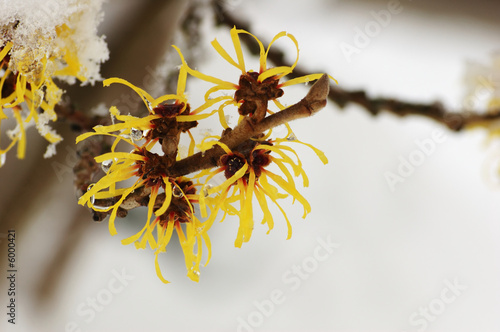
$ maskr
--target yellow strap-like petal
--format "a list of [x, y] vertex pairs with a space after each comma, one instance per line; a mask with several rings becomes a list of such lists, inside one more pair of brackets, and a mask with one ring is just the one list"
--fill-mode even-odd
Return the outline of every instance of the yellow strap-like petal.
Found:
[[292, 229], [291, 224], [284, 210], [279, 204], [276, 199], [270, 192], [270, 190], [273, 190], [273, 186], [266, 182], [266, 184], [261, 186], [259, 184], [259, 188], [261, 188], [265, 195], [266, 195], [271, 198], [271, 199], [275, 205], [279, 208], [283, 215], [286, 221], [287, 225], [288, 232], [287, 235], [287, 240], [291, 238], [292, 233]]
[[292, 68], [288, 66], [281, 66], [279, 67], [275, 67], [265, 71], [258, 76], [258, 81], [261, 82], [270, 77], [276, 76], [276, 78], [282, 77], [292, 72]]
[[245, 68], [243, 67], [231, 58], [231, 57], [226, 51], [219, 43], [215, 38], [211, 43], [214, 48], [217, 52], [221, 56], [229, 63], [243, 72], [241, 73], [245, 73]]
[[8, 41], [4, 47], [3, 48], [1, 52], [0, 50], [0, 61], [4, 59], [4, 58], [11, 49], [13, 45], [13, 44], [10, 40], [9, 43]]
[[15, 117], [20, 129], [19, 133], [18, 134], [19, 139], [17, 153], [17, 157], [20, 159], [24, 159], [26, 150], [26, 135], [24, 126], [20, 111], [15, 109], [13, 112], [14, 117]]
[[164, 234], [158, 242], [158, 246], [157, 251], [161, 252], [166, 250], [166, 247], [170, 241], [173, 233], [174, 223], [175, 222], [171, 220], [167, 221], [167, 226], [161, 226], [158, 224], [157, 228], [159, 231], [162, 230], [164, 231]]
[[113, 236], [117, 234], [117, 231], [115, 225], [115, 220], [117, 212], [119, 207], [129, 194], [134, 191], [137, 187], [141, 186], [145, 181], [140, 179], [136, 181], [134, 185], [133, 185], [126, 191], [124, 193], [120, 199], [114, 206], [115, 206], [110, 216], [108, 226], [110, 234]]
[[209, 237], [205, 230], [204, 230], [202, 234], [202, 237], [205, 242], [205, 244], [207, 248], [207, 259], [205, 265], [206, 266], [207, 266], [211, 258], [211, 242]]
[[162, 282], [166, 284], [170, 282], [169, 281], [165, 279], [162, 275], [160, 267], [158, 261], [158, 256], [159, 252], [158, 252], [156, 253], [155, 254], [155, 267], [156, 273], [158, 277]]
[[267, 234], [273, 229], [274, 225], [272, 214], [269, 209], [265, 195], [261, 192], [260, 188], [262, 188], [257, 184], [254, 192], [257, 199], [262, 210], [264, 215], [263, 218], [262, 223], [267, 223], [267, 224], [269, 228]]
[[279, 176], [267, 170], [263, 170], [264, 173], [268, 176], [278, 185], [291, 195], [296, 199], [303, 205], [304, 209], [304, 213], [303, 218], [305, 218], [307, 214], [311, 211], [311, 207], [307, 200], [296, 190], [296, 188]]
[[145, 161], [146, 157], [143, 156], [135, 153], [119, 152], [109, 152], [96, 157], [95, 156], [95, 161], [99, 163], [103, 162], [103, 161], [116, 158], [121, 159], [132, 160], [141, 161]]
[[170, 182], [168, 177], [162, 177], [165, 184], [165, 199], [161, 207], [155, 213], [156, 216], [159, 216], [165, 213], [170, 205], [172, 196], [172, 186]]
[[[106, 87], [113, 83], [117, 83], [125, 85], [133, 89], [140, 97], [143, 101], [146, 107], [149, 109], [150, 105], [154, 104], [154, 98], [148, 93], [144, 90], [140, 88], [137, 87], [126, 80], [119, 78], [110, 78], [103, 81], [103, 86]], [[153, 107], [156, 106], [155, 104]]]
[[179, 48], [174, 45], [172, 45], [177, 51], [180, 57], [182, 62], [186, 67], [187, 72], [191, 75], [198, 78], [206, 81], [212, 83], [222, 85], [227, 85], [232, 84], [232, 83], [204, 74], [200, 72], [190, 68], [187, 64]]
[[186, 87], [187, 75], [187, 65], [182, 65], [179, 71], [178, 81], [177, 86], [177, 93], [176, 93], [179, 97], [183, 97], [185, 92]]
[[238, 29], [235, 28], [237, 27], [233, 27], [230, 32], [231, 37], [236, 54], [239, 67], [242, 71], [242, 73], [246, 73], [245, 67], [245, 63], [240, 41], [238, 34], [242, 32], [246, 32], [246, 31]]

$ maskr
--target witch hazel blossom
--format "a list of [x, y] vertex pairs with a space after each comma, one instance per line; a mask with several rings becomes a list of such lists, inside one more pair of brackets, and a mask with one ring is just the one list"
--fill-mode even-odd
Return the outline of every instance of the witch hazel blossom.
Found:
[[17, 158], [24, 159], [26, 151], [26, 130], [34, 123], [40, 135], [48, 141], [49, 145], [43, 157], [49, 157], [55, 154], [55, 146], [63, 139], [49, 125], [57, 120], [55, 107], [61, 100], [64, 91], [57, 86], [57, 80], [73, 84], [78, 80], [83, 83], [93, 83], [101, 78], [99, 74], [100, 63], [108, 59], [108, 50], [102, 37], [97, 36], [96, 29], [101, 17], [102, 0], [70, 1], [53, 0], [49, 2], [58, 8], [57, 15], [46, 15], [40, 8], [40, 2], [27, 0], [10, 2], [3, 1], [0, 5], [0, 87], [0, 125], [2, 120], [13, 119], [16, 127], [12, 130], [8, 130], [10, 141], [6, 146], [0, 143], [0, 161], [4, 161], [6, 153], [17, 145]]
[[[147, 206], [147, 216], [143, 227], [135, 234], [121, 241], [125, 245], [133, 244], [138, 249], [145, 249], [148, 245], [155, 253], [155, 267], [158, 278], [165, 283], [169, 282], [162, 275], [159, 254], [165, 252], [175, 230], [184, 254], [187, 276], [194, 281], [199, 281], [201, 260], [207, 247], [205, 266], [211, 258], [211, 244], [208, 232], [217, 220], [223, 221], [227, 216], [238, 216], [239, 224], [235, 242], [237, 248], [250, 240], [254, 227], [254, 198], [263, 214], [262, 223], [268, 225], [268, 232], [274, 228], [275, 219], [269, 206], [274, 205], [280, 210], [287, 227], [287, 240], [292, 236], [292, 225], [280, 201], [289, 198], [302, 206], [304, 219], [311, 210], [311, 205], [297, 189], [296, 179], [300, 177], [302, 186], [307, 187], [309, 182], [298, 154], [292, 146], [297, 143], [311, 148], [323, 163], [329, 162], [323, 152], [309, 144], [299, 141], [286, 121], [279, 122], [286, 130], [286, 134], [275, 137], [272, 128], [276, 125], [267, 125], [256, 131], [264, 123], [280, 121], [278, 115], [295, 113], [281, 104], [278, 99], [285, 93], [282, 88], [293, 84], [304, 83], [321, 78], [323, 88], [318, 88], [319, 102], [313, 93], [302, 101], [311, 99], [315, 106], [297, 107], [304, 113], [294, 118], [309, 116], [323, 107], [328, 90], [328, 75], [314, 74], [285, 81], [280, 80], [292, 72], [298, 61], [298, 44], [293, 35], [283, 32], [276, 35], [267, 49], [256, 39], [260, 47], [260, 67], [257, 72], [246, 68], [239, 36], [248, 32], [233, 28], [230, 33], [236, 55], [234, 60], [217, 41], [211, 42], [215, 49], [227, 62], [241, 70], [241, 74], [234, 83], [221, 80], [193, 69], [188, 66], [179, 48], [175, 47], [181, 59], [176, 93], [155, 98], [144, 90], [123, 79], [113, 78], [104, 81], [105, 86], [116, 83], [128, 86], [143, 99], [146, 111], [143, 117], [124, 115], [113, 105], [109, 111], [113, 121], [111, 125], [94, 127], [94, 131], [80, 135], [76, 143], [97, 135], [109, 137], [113, 142], [109, 152], [96, 157], [95, 161], [102, 164], [105, 175], [95, 183], [89, 184], [87, 191], [78, 201], [94, 210], [94, 220], [99, 221], [108, 216], [109, 232], [117, 235], [116, 218], [125, 216], [128, 210], [140, 206]], [[267, 57], [270, 47], [278, 38], [288, 37], [297, 48], [297, 58], [292, 66], [268, 68]], [[186, 86], [188, 75], [215, 84], [204, 93], [205, 97], [201, 105], [192, 107], [187, 97]], [[224, 130], [221, 135], [207, 135], [198, 143], [193, 134], [199, 122], [216, 114]], [[232, 129], [225, 120], [230, 114], [227, 106], [237, 106], [239, 118], [238, 122]], [[180, 138], [187, 135], [190, 141], [187, 151], [179, 152]], [[133, 147], [131, 152], [121, 152], [118, 148], [121, 142]], [[215, 96], [220, 90], [234, 93]], [[275, 110], [267, 109], [271, 102]]]

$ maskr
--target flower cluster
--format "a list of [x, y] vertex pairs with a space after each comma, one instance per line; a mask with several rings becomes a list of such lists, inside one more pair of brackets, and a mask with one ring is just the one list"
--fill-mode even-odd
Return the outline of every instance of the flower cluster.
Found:
[[[114, 138], [110, 151], [95, 158], [102, 166], [106, 174], [96, 183], [89, 184], [87, 191], [78, 202], [101, 214], [109, 214], [109, 230], [112, 235], [116, 234], [115, 220], [117, 216], [124, 216], [129, 209], [139, 206], [147, 206], [148, 213], [145, 225], [138, 233], [121, 241], [126, 245], [134, 243], [137, 248], [145, 248], [148, 244], [155, 253], [155, 264], [158, 277], [164, 282], [169, 282], [161, 275], [158, 254], [165, 251], [175, 228], [184, 253], [188, 278], [198, 282], [203, 243], [208, 248], [207, 264], [211, 255], [208, 231], [220, 215], [220, 222], [228, 215], [238, 216], [239, 228], [234, 246], [239, 247], [250, 239], [254, 226], [253, 215], [254, 197], [263, 213], [263, 221], [271, 231], [275, 223], [268, 203], [273, 203], [282, 212], [288, 228], [288, 239], [291, 235], [291, 224], [279, 201], [290, 196], [304, 207], [304, 217], [312, 210], [310, 205], [297, 189], [294, 178], [301, 177], [303, 186], [308, 186], [308, 180], [297, 153], [289, 144], [303, 144], [313, 149], [323, 163], [328, 163], [323, 153], [309, 144], [298, 141], [287, 122], [276, 117], [287, 110], [278, 100], [284, 93], [283, 88], [290, 85], [316, 80], [324, 74], [314, 74], [281, 82], [286, 75], [292, 72], [298, 61], [298, 45], [294, 37], [284, 32], [277, 35], [266, 50], [260, 41], [254, 37], [260, 46], [260, 67], [258, 71], [247, 70], [238, 34], [250, 34], [246, 31], [232, 28], [231, 37], [235, 49], [236, 60], [214, 39], [214, 49], [228, 62], [242, 71], [237, 83], [228, 82], [202, 73], [189, 67], [181, 51], [176, 47], [182, 62], [180, 67], [176, 94], [161, 96], [155, 99], [145, 91], [122, 79], [112, 78], [104, 81], [105, 86], [114, 83], [124, 84], [134, 90], [143, 100], [147, 115], [141, 118], [121, 114], [115, 106], [110, 109], [114, 124], [94, 127], [94, 131], [79, 136], [76, 143], [95, 135], [104, 135]], [[272, 44], [281, 37], [288, 37], [297, 48], [297, 59], [292, 66], [267, 68], [267, 55]], [[188, 74], [215, 85], [206, 92], [203, 104], [193, 109], [189, 103], [185, 92]], [[217, 113], [224, 130], [222, 135], [207, 137], [197, 144], [192, 131], [200, 121]], [[238, 124], [232, 129], [224, 119], [230, 110], [227, 106], [236, 106], [240, 118]], [[188, 134], [191, 140], [186, 158], [181, 159], [178, 147], [182, 134]], [[272, 128], [278, 125], [288, 128], [284, 137], [274, 137]], [[121, 152], [117, 149], [121, 142], [133, 147], [131, 152]], [[215, 95], [221, 90], [235, 90], [231, 96], [225, 94]], [[270, 111], [268, 102], [273, 102], [278, 111]], [[214, 179], [221, 176], [225, 178], [216, 185]], [[312, 106], [305, 106], [305, 111], [311, 113]]]
[[[54, 81], [56, 78], [72, 84], [77, 80], [92, 83], [99, 78], [99, 64], [107, 58], [107, 48], [103, 40], [95, 35], [95, 31], [89, 30], [89, 25], [97, 24], [100, 10], [100, 0], [86, 0], [79, 4], [56, 1], [52, 3], [59, 9], [56, 13], [46, 10], [40, 2], [20, 2], [7, 8], [2, 7], [2, 17], [0, 21], [0, 122], [11, 119], [14, 121], [5, 121], [14, 128], [6, 132], [11, 141], [5, 148], [0, 147], [0, 167], [4, 163], [7, 152], [17, 145], [17, 158], [23, 159], [26, 152], [26, 129], [34, 124], [40, 134], [50, 143], [44, 156], [49, 157], [55, 154], [55, 145], [63, 139], [48, 125], [57, 119], [55, 107], [61, 99], [63, 92]], [[87, 49], [93, 49], [94, 53], [88, 53]]]

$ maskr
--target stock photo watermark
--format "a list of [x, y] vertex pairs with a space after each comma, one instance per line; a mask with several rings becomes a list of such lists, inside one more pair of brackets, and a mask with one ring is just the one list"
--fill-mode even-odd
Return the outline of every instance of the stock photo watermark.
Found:
[[438, 297], [433, 298], [425, 305], [420, 307], [409, 316], [409, 324], [413, 327], [415, 327], [417, 332], [422, 332], [426, 331], [430, 324], [435, 321], [443, 314], [444, 314], [448, 307], [458, 299], [467, 288], [467, 286], [461, 283], [458, 278], [454, 278], [453, 281], [446, 279], [444, 281], [444, 287], [441, 291]]
[[331, 236], [327, 236], [325, 239], [321, 238], [317, 238], [317, 244], [311, 255], [306, 257], [298, 264], [294, 264], [282, 274], [281, 279], [283, 286], [272, 290], [267, 298], [260, 300], [256, 300], [252, 302], [254, 309], [249, 313], [245, 315], [237, 317], [237, 321], [236, 332], [252, 332], [264, 324], [265, 320], [273, 314], [278, 306], [283, 304], [287, 298], [287, 293], [297, 291], [306, 280], [318, 269], [320, 264], [330, 258], [336, 248], [340, 247], [340, 244], [332, 241]]
[[354, 32], [351, 43], [341, 42], [339, 46], [344, 56], [349, 64], [352, 60], [352, 57], [356, 54], [360, 54], [362, 50], [368, 47], [371, 43], [372, 39], [377, 37], [382, 31], [384, 29], [389, 26], [392, 21], [394, 15], [400, 14], [404, 8], [400, 0], [391, 0], [387, 2], [386, 9], [382, 9], [377, 11], [370, 11], [370, 14], [373, 19], [365, 23], [363, 27], [356, 26], [353, 28]]
[[396, 172], [388, 171], [384, 172], [384, 177], [390, 190], [394, 192], [398, 183], [404, 183], [416, 170], [420, 166], [436, 151], [438, 145], [446, 141], [447, 137], [445, 133], [439, 130], [433, 130], [430, 137], [420, 140], [417, 139], [413, 141], [417, 147], [406, 156], [398, 155], [398, 165], [396, 168]]
[[475, 109], [483, 107], [491, 97], [495, 90], [495, 87], [498, 86], [497, 82], [499, 81], [498, 77], [494, 77], [492, 73], [488, 77], [484, 76], [479, 76], [476, 80], [476, 84], [473, 90], [465, 99], [463, 104], [465, 109]]
[[[94, 320], [98, 313], [103, 312], [108, 305], [114, 300], [115, 296], [123, 291], [130, 281], [134, 280], [135, 276], [128, 274], [124, 267], [120, 272], [113, 269], [111, 272], [113, 276], [109, 280], [106, 286], [96, 292], [93, 297], [88, 297], [78, 305], [75, 310], [78, 317], [82, 318], [84, 322], [88, 325]], [[70, 321], [65, 326], [65, 332], [81, 332], [82, 330], [77, 321]]]
[[8, 281], [6, 286], [8, 287], [6, 292], [8, 305], [6, 305], [7, 311], [7, 319], [8, 323], [15, 325], [16, 324], [17, 304], [16, 300], [17, 284], [17, 275], [16, 248], [16, 231], [12, 229], [7, 232], [6, 236], [7, 240], [7, 262], [6, 277]]

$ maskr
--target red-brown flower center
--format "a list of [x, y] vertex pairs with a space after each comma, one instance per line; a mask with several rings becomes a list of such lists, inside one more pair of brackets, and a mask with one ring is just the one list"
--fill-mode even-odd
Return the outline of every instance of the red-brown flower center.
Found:
[[242, 103], [238, 110], [240, 115], [244, 115], [253, 114], [256, 110], [258, 101], [267, 103], [268, 101], [276, 99], [282, 96], [284, 93], [282, 89], [278, 87], [280, 80], [274, 77], [270, 77], [261, 82], [258, 79], [259, 73], [255, 72], [248, 72], [240, 76], [239, 82], [239, 86], [234, 96], [235, 101]]
[[222, 156], [221, 155], [220, 161], [221, 165], [225, 168], [224, 170], [224, 174], [227, 179], [231, 177], [245, 165], [246, 161], [245, 157], [241, 154], [237, 152], [230, 154], [226, 154]]

